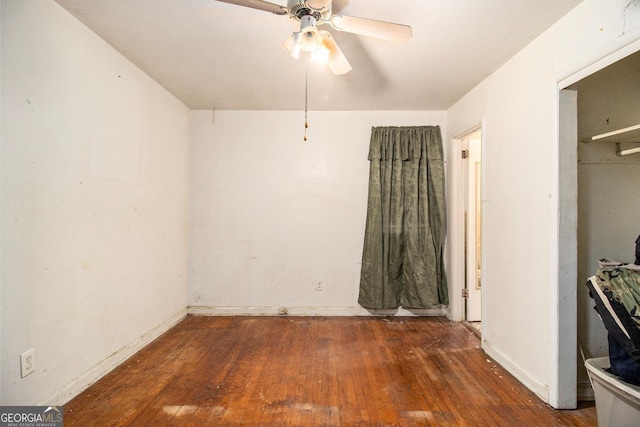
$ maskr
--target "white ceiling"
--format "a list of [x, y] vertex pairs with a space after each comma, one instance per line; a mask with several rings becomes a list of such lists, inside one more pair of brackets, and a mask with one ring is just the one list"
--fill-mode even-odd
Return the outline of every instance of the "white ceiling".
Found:
[[[317, 110], [445, 110], [576, 5], [581, 0], [333, 0], [334, 13], [406, 24], [413, 28], [414, 37], [403, 45], [331, 30], [332, 34], [353, 67], [349, 74], [334, 76], [327, 67], [309, 63], [302, 57], [295, 61], [280, 45], [296, 28], [290, 18], [214, 0], [55, 0], [62, 6], [192, 109], [247, 110], [302, 110], [305, 102], [305, 68], [309, 69], [309, 109]], [[272, 0], [276, 4], [286, 5], [286, 0]]]

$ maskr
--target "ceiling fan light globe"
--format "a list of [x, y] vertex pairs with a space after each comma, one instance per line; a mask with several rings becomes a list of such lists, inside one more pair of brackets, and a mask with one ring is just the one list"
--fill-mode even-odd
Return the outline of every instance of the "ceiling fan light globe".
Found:
[[301, 47], [301, 33], [293, 33], [286, 41], [282, 43], [282, 47], [293, 57], [298, 60]]
[[301, 35], [299, 44], [300, 44], [302, 51], [308, 52], [312, 52], [319, 48], [322, 44], [322, 38], [319, 34], [316, 25], [317, 20], [313, 16], [307, 15], [302, 18], [301, 21], [300, 30], [299, 34]]
[[289, 52], [292, 57], [296, 59], [299, 59], [300, 53], [300, 49], [298, 45], [297, 47], [290, 51]]
[[314, 62], [324, 64], [328, 63], [331, 52], [323, 45], [325, 44], [321, 44], [320, 47], [311, 52], [311, 56], [310, 58], [311, 62]]
[[301, 38], [300, 45], [302, 50], [306, 52], [312, 52], [318, 49], [322, 46], [322, 39], [315, 28], [313, 29], [306, 29], [305, 32]]

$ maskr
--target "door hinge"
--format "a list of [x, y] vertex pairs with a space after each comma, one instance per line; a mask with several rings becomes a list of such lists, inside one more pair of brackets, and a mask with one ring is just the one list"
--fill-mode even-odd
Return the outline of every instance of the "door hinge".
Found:
[[469, 297], [469, 290], [467, 289], [462, 289], [462, 298], [468, 299]]
[[462, 150], [461, 155], [462, 159], [468, 159], [469, 157], [469, 150]]

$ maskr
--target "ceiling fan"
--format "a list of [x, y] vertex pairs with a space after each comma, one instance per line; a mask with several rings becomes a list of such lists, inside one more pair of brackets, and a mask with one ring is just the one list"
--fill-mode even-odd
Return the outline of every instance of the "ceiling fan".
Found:
[[413, 36], [411, 26], [351, 16], [332, 14], [332, 0], [288, 0], [287, 7], [261, 0], [217, 0], [219, 1], [269, 12], [279, 15], [286, 15], [300, 22], [300, 30], [292, 34], [282, 45], [294, 58], [298, 58], [301, 51], [311, 54], [311, 60], [325, 60], [334, 74], [338, 75], [348, 73], [352, 68], [346, 58], [329, 32], [325, 30], [319, 30], [318, 26], [328, 24], [335, 30], [357, 34], [400, 43], [405, 42]]

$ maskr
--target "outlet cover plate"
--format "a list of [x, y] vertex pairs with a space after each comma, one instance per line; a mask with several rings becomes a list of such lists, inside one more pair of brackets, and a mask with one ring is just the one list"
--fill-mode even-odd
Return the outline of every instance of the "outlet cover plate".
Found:
[[30, 349], [20, 355], [21, 377], [23, 378], [35, 371], [35, 349]]

